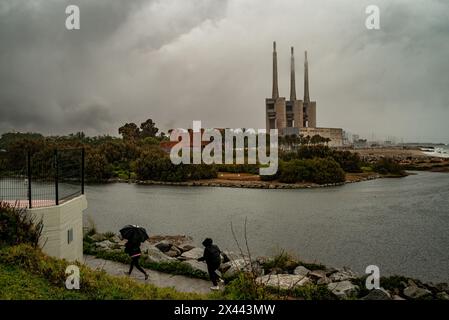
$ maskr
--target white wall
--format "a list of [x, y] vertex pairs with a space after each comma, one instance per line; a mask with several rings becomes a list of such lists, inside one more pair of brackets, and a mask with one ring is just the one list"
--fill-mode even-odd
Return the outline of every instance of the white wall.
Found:
[[[43, 219], [43, 229], [40, 244], [44, 252], [51, 256], [72, 261], [77, 260], [81, 262], [83, 259], [83, 210], [87, 209], [87, 201], [85, 195], [80, 196], [56, 206], [52, 206], [41, 208], [35, 208], [29, 209], [30, 213], [34, 214], [37, 219]], [[73, 240], [68, 244], [68, 231], [73, 229]]]

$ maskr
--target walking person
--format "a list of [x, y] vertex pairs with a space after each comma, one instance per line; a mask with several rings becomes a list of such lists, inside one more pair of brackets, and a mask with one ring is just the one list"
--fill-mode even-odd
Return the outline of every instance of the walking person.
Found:
[[221, 262], [221, 252], [218, 246], [214, 245], [212, 238], [206, 238], [202, 243], [205, 248], [203, 256], [198, 259], [198, 261], [205, 261], [207, 265], [209, 275], [213, 285], [210, 289], [213, 290], [219, 290], [218, 282], [224, 283], [224, 281], [220, 278], [216, 272], [220, 266]]
[[148, 275], [144, 269], [140, 266], [139, 261], [141, 255], [141, 251], [140, 247], [141, 243], [149, 239], [146, 229], [137, 225], [127, 225], [121, 229], [120, 232], [122, 238], [127, 240], [125, 247], [125, 252], [131, 257], [131, 261], [129, 271], [125, 274], [131, 275], [134, 267], [135, 267], [145, 275], [145, 280], [148, 280]]
[[132, 241], [128, 240], [125, 245], [125, 253], [126, 253], [131, 257], [131, 261], [130, 265], [129, 272], [126, 273], [130, 276], [133, 270], [134, 266], [141, 272], [145, 275], [145, 280], [147, 280], [149, 276], [148, 275], [144, 269], [140, 266], [139, 261], [139, 260], [141, 256], [140, 243], [136, 243]]

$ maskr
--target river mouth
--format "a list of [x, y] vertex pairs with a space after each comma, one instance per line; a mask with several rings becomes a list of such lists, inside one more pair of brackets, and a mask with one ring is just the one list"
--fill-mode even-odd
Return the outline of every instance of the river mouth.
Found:
[[243, 226], [246, 218], [248, 243], [253, 255], [271, 255], [284, 250], [306, 261], [318, 262], [335, 267], [347, 266], [362, 274], [368, 265], [377, 265], [382, 275], [398, 274], [435, 282], [449, 282], [449, 253], [447, 247], [449, 237], [449, 174], [424, 172], [417, 173], [401, 179], [380, 179], [328, 188], [293, 190], [160, 186], [148, 186], [120, 183], [86, 186], [86, 192], [89, 205], [85, 215], [85, 222], [92, 220], [99, 232], [116, 231], [122, 226], [130, 223], [145, 226], [152, 235], [161, 234], [171, 235], [182, 234], [192, 236], [198, 246], [205, 237], [211, 237], [222, 249], [237, 250], [231, 230], [231, 222], [240, 242], [244, 245]]

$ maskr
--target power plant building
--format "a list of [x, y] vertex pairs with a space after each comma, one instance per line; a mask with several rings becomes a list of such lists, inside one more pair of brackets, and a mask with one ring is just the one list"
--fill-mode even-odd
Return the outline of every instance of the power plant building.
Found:
[[272, 97], [265, 100], [266, 108], [266, 126], [267, 130], [274, 129], [278, 129], [279, 136], [294, 135], [312, 136], [317, 135], [330, 139], [329, 146], [343, 146], [343, 130], [340, 128], [321, 128], [317, 127], [316, 107], [316, 101], [311, 101], [309, 93], [309, 76], [307, 50], [305, 53], [304, 70], [304, 100], [298, 100], [296, 94], [294, 48], [291, 46], [290, 71], [290, 97], [287, 101], [285, 97], [279, 97], [277, 58], [276, 41], [273, 44], [273, 62]]

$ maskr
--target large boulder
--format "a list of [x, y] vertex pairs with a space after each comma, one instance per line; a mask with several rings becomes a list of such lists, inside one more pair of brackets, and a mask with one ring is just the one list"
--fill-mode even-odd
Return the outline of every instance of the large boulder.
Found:
[[350, 296], [351, 295], [356, 293], [359, 287], [346, 280], [345, 281], [329, 283], [327, 287], [333, 294], [340, 298], [346, 298]]
[[195, 248], [195, 247], [192, 242], [187, 242], [176, 246], [177, 248], [183, 252], [189, 251]]
[[373, 289], [365, 296], [360, 299], [363, 300], [392, 300], [391, 295], [386, 291], [382, 289]]
[[[222, 254], [222, 261], [223, 263], [227, 263], [227, 262], [235, 260], [242, 259], [242, 258], [241, 254], [236, 253], [231, 251], [223, 251]], [[243, 258], [245, 258], [244, 256]]]
[[179, 249], [175, 246], [173, 246], [169, 251], [165, 252], [166, 255], [170, 257], [177, 257], [181, 255], [182, 253], [180, 249]]
[[112, 249], [115, 244], [116, 246], [116, 244], [108, 240], [104, 240], [104, 241], [94, 243], [98, 250], [107, 250]]
[[183, 262], [181, 262], [187, 264], [193, 268], [195, 270], [202, 271], [200, 272], [208, 273], [208, 271], [206, 263], [202, 262], [199, 262], [195, 260], [187, 260]]
[[310, 273], [310, 270], [306, 268], [303, 266], [298, 266], [293, 272], [293, 274], [297, 275], [306, 276]]
[[437, 293], [436, 297], [438, 298], [436, 299], [443, 300], [449, 300], [449, 294], [447, 294], [447, 293], [443, 291], [444, 292], [441, 292]]
[[255, 276], [263, 275], [264, 272], [260, 264], [259, 264], [255, 261], [253, 261], [252, 265], [251, 265], [249, 260], [240, 258], [240, 259], [233, 260], [223, 264], [220, 266], [220, 270], [224, 273], [226, 277], [232, 277], [236, 275], [240, 272], [253, 272], [257, 275]]
[[331, 274], [330, 273], [329, 279], [333, 282], [337, 282], [355, 279], [359, 276], [354, 272], [348, 268], [344, 268], [340, 270], [338, 270], [338, 271]]
[[152, 245], [148, 243], [143, 243], [141, 247], [141, 248], [143, 255], [144, 260], [147, 262], [153, 263], [170, 262], [176, 261], [176, 259], [168, 256], [160, 251], [159, 249]]
[[173, 245], [179, 246], [184, 243], [190, 243], [193, 241], [191, 237], [184, 235], [152, 235], [148, 240], [151, 244], [155, 244], [160, 242], [163, 241], [167, 241]]
[[324, 270], [313, 270], [311, 271], [310, 271], [309, 275], [312, 277], [317, 279], [324, 278], [326, 277], [328, 273]]
[[411, 299], [419, 299], [431, 294], [432, 293], [428, 290], [423, 288], [421, 288], [417, 286], [413, 285], [405, 288], [403, 292], [404, 296]]
[[155, 244], [155, 247], [159, 249], [160, 251], [164, 252], [164, 253], [169, 251], [172, 247], [173, 246], [171, 242], [167, 240], [163, 240]]
[[113, 243], [114, 242], [118, 244], [121, 244], [122, 243], [122, 239], [117, 235], [115, 235], [110, 239]]
[[288, 290], [308, 284], [312, 283], [308, 277], [300, 275], [284, 274], [280, 274], [274, 275], [266, 275], [256, 278], [257, 282], [266, 286]]
[[204, 253], [204, 249], [198, 248], [197, 247], [183, 253], [182, 254], [180, 257], [181, 259], [188, 260], [196, 260], [201, 257], [202, 257]]
[[94, 234], [90, 236], [88, 236], [92, 241], [97, 242], [101, 242], [107, 239], [106, 238], [103, 234], [95, 233], [97, 234]]

